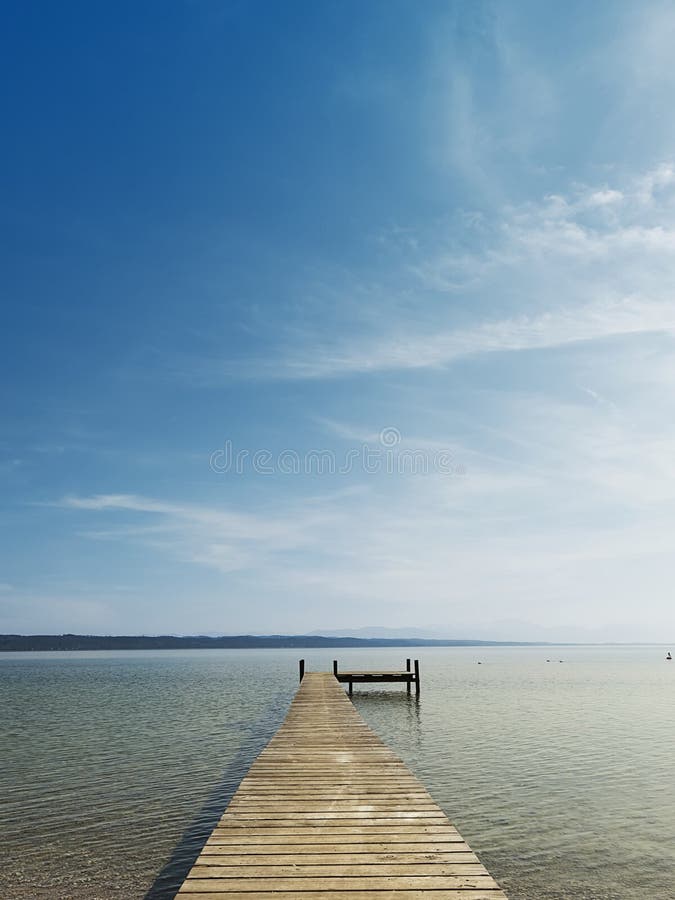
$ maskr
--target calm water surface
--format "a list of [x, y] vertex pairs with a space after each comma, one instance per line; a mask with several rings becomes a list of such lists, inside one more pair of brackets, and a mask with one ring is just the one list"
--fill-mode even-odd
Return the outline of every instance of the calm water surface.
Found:
[[[399, 688], [355, 690], [354, 703], [368, 722], [412, 768], [514, 900], [673, 900], [675, 865], [675, 663], [664, 662], [666, 648], [598, 648], [420, 649], [422, 693], [418, 703]], [[0, 654], [0, 699], [3, 725], [0, 738], [0, 896], [9, 900], [133, 900], [170, 898], [252, 760], [280, 724], [296, 687], [298, 655], [305, 655], [308, 669], [330, 670], [332, 651], [227, 650], [29, 654]], [[407, 650], [336, 650], [341, 664], [375, 668], [400, 667]]]

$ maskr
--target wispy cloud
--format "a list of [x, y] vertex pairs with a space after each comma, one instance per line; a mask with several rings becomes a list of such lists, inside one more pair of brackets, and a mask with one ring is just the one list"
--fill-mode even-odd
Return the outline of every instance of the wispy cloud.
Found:
[[450, 330], [435, 333], [390, 337], [380, 340], [353, 342], [335, 351], [285, 361], [274, 374], [278, 377], [297, 378], [316, 378], [391, 370], [438, 368], [460, 359], [487, 353], [508, 352], [561, 347], [572, 343], [655, 332], [672, 334], [675, 330], [675, 305], [634, 297], [610, 299], [580, 307], [574, 307], [532, 316], [524, 315], [480, 324], [476, 328]]
[[124, 494], [81, 496], [68, 496], [58, 504], [69, 509], [103, 513], [117, 512], [152, 518], [149, 526], [138, 526], [134, 518], [114, 527], [103, 530], [97, 529], [84, 535], [100, 539], [132, 540], [168, 552], [184, 561], [206, 564], [225, 573], [261, 564], [271, 554], [292, 551], [302, 547], [307, 549], [316, 544], [318, 532], [335, 524], [336, 515], [310, 502], [299, 502], [292, 508], [287, 508], [283, 517], [266, 510], [259, 514], [191, 503], [169, 502], [143, 496]]
[[[234, 578], [239, 597], [265, 596], [266, 624], [270, 628], [293, 620], [280, 613], [291, 596], [305, 630], [326, 625], [327, 604], [336, 603], [361, 625], [380, 619], [406, 624], [411, 598], [419, 598], [428, 621], [467, 622], [467, 603], [474, 623], [487, 622], [508, 614], [533, 619], [532, 609], [541, 603], [543, 620], [601, 625], [605, 621], [630, 621], [640, 579], [644, 587], [643, 605], [660, 622], [668, 620], [667, 586], [672, 575], [673, 545], [670, 511], [675, 494], [675, 433], [672, 429], [636, 427], [629, 413], [609, 403], [598, 404], [599, 390], [576, 391], [574, 402], [557, 401], [542, 393], [494, 395], [514, 436], [495, 430], [502, 457], [476, 452], [463, 479], [434, 476], [344, 487], [330, 492], [275, 496], [272, 503], [255, 513], [238, 508], [125, 494], [67, 497], [59, 505], [98, 524], [103, 516], [108, 539], [134, 544], [178, 562], [219, 572], [231, 590]], [[369, 440], [374, 434], [358, 425], [330, 420], [322, 425], [340, 438]], [[423, 439], [429, 446], [444, 440], [439, 434]], [[596, 596], [612, 596], [612, 612]], [[100, 538], [100, 533], [83, 529], [78, 517], [79, 532]], [[647, 628], [639, 634], [644, 638], [657, 636]]]
[[[390, 270], [361, 330], [332, 328], [330, 336], [320, 329], [287, 335], [286, 345], [265, 359], [228, 365], [212, 360], [200, 368], [215, 379], [223, 375], [267, 379], [317, 379], [387, 371], [439, 368], [473, 356], [564, 347], [574, 343], [653, 333], [673, 334], [675, 327], [675, 168], [668, 162], [618, 185], [579, 186], [567, 196], [551, 195], [534, 204], [506, 208], [488, 232], [479, 220], [480, 240], [477, 249], [445, 249], [439, 233], [420, 233], [412, 246], [408, 235], [397, 262], [390, 260], [409, 293], [418, 292], [423, 316], [415, 313], [414, 305], [384, 300], [397, 278]], [[447, 301], [448, 296], [461, 300], [461, 305]]]

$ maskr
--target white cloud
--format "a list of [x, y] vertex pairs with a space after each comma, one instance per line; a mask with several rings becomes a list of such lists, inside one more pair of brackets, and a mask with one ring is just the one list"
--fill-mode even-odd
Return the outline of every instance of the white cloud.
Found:
[[464, 358], [480, 354], [563, 347], [571, 343], [655, 332], [672, 334], [675, 330], [675, 305], [632, 297], [604, 300], [578, 308], [568, 308], [532, 316], [525, 315], [481, 324], [474, 328], [449, 330], [438, 333], [407, 335], [351, 343], [337, 350], [287, 361], [276, 374], [283, 376], [312, 378], [403, 369], [436, 368]]
[[[675, 331], [675, 191], [670, 191], [675, 169], [668, 163], [615, 186], [577, 186], [568, 196], [548, 195], [538, 202], [504, 209], [496, 224], [488, 228], [481, 219], [465, 218], [467, 230], [475, 229], [474, 248], [456, 246], [452, 236], [460, 223], [421, 232], [411, 245], [408, 234], [403, 245], [390, 233], [391, 268], [379, 288], [369, 287], [369, 315], [341, 329], [339, 323], [287, 333], [285, 346], [266, 358], [233, 365], [211, 361], [200, 367], [207, 378], [238, 377], [261, 379], [312, 379], [401, 370], [439, 368], [467, 358], [485, 354], [561, 348], [573, 343]], [[396, 298], [396, 282], [404, 286], [406, 302]], [[448, 234], [446, 250], [442, 234]], [[364, 292], [356, 285], [355, 296]]]
[[[317, 496], [275, 495], [268, 508], [244, 513], [238, 509], [121, 494], [66, 498], [63, 507], [87, 516], [125, 517], [107, 536], [222, 574], [229, 591], [236, 590], [244, 621], [262, 615], [266, 630], [287, 629], [297, 620], [305, 630], [326, 625], [325, 612], [336, 604], [353, 624], [410, 623], [410, 601], [425, 621], [489, 623], [506, 615], [545, 623], [564, 622], [599, 627], [608, 622], [634, 621], [635, 591], [641, 590], [641, 610], [660, 625], [638, 632], [642, 639], [654, 638], [672, 617], [668, 587], [675, 572], [670, 508], [675, 497], [675, 432], [636, 432], [624, 411], [577, 396], [578, 402], [556, 403], [542, 393], [496, 396], [517, 439], [510, 443], [507, 434], [499, 435], [502, 457], [470, 452], [466, 475], [462, 479], [438, 476], [363, 482], [359, 491], [346, 488]], [[359, 426], [332, 422], [327, 426], [347, 440], [374, 437]], [[156, 519], [162, 529], [148, 536], [137, 529], [136, 517]], [[442, 433], [410, 441], [431, 446], [447, 444]]]
[[[671, 397], [675, 395], [675, 201], [671, 166], [665, 164], [633, 178], [585, 187], [505, 210], [495, 226], [466, 217], [478, 237], [460, 248], [440, 234], [391, 232], [384, 244], [392, 265], [379, 286], [355, 287], [356, 297], [368, 296], [368, 314], [323, 329], [287, 332], [278, 353], [243, 370], [252, 377], [314, 379], [383, 372], [402, 372], [385, 407], [365, 405], [361, 422], [344, 421], [328, 402], [314, 419], [334, 442], [376, 444], [384, 424], [401, 428], [401, 448], [448, 449], [468, 468], [464, 478], [356, 479], [318, 491], [306, 482], [288, 494], [271, 483], [266, 505], [189, 503], [123, 493], [66, 498], [63, 505], [78, 514], [78, 531], [100, 539], [128, 542], [215, 574], [257, 615], [257, 597], [263, 597], [266, 628], [288, 629], [290, 606], [305, 630], [325, 625], [325, 609], [340, 609], [354, 624], [409, 623], [411, 597], [427, 621], [452, 621], [469, 607], [474, 622], [510, 617], [600, 626], [605, 622], [635, 620], [635, 595], [653, 625], [652, 637], [674, 622], [667, 588], [675, 574], [673, 503], [675, 499], [675, 430]], [[490, 354], [495, 363], [486, 386], [464, 381], [450, 402], [447, 366]], [[430, 375], [419, 388], [403, 374], [426, 369]], [[519, 353], [549, 350], [523, 365]], [[468, 410], [464, 424], [456, 421], [454, 403]]]
[[155, 517], [157, 524], [138, 527], [133, 521], [111, 528], [82, 533], [87, 537], [139, 542], [170, 554], [184, 561], [204, 564], [224, 572], [230, 572], [263, 564], [271, 555], [293, 551], [301, 547], [307, 549], [317, 544], [319, 530], [333, 527], [336, 516], [311, 502], [301, 503], [281, 516], [266, 512], [258, 514], [196, 504], [164, 501], [136, 495], [113, 494], [64, 498], [59, 505], [76, 510], [95, 512], [113, 512]]
[[611, 204], [615, 204], [623, 200], [623, 195], [621, 191], [606, 188], [593, 191], [588, 197], [586, 203], [589, 208], [607, 206]]

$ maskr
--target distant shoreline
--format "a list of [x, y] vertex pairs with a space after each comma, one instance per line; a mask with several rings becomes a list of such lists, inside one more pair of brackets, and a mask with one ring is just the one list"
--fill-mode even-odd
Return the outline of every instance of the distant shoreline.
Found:
[[63, 634], [59, 635], [0, 635], [0, 651], [119, 650], [177, 649], [316, 648], [432, 647], [475, 646], [536, 646], [539, 642], [507, 642], [472, 640], [439, 640], [429, 639], [328, 637], [313, 635], [241, 635], [214, 637], [204, 636], [176, 636], [172, 635], [154, 636], [111, 636]]
[[[60, 635], [28, 635], [6, 634], [0, 636], [0, 652], [38, 651], [117, 650], [209, 649], [284, 648], [310, 649], [325, 648], [431, 647], [508, 647], [585, 646], [574, 642], [512, 641], [494, 641], [471, 639], [375, 638], [328, 637], [313, 635], [242, 635], [215, 637], [201, 636], [146, 636], [111, 636], [64, 634]], [[605, 642], [602, 646], [620, 646], [615, 642]]]

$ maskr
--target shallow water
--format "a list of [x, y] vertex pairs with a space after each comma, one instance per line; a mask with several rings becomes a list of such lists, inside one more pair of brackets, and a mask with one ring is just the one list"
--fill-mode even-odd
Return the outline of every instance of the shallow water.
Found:
[[[673, 714], [675, 663], [665, 663], [665, 648], [421, 648], [414, 653], [421, 660], [422, 692], [418, 703], [398, 687], [355, 689], [354, 702], [367, 721], [413, 769], [514, 900], [672, 900], [675, 865], [675, 718]], [[3, 724], [0, 740], [1, 897], [13, 900], [31, 898], [105, 900], [170, 897], [252, 760], [280, 724], [297, 684], [297, 656], [305, 655], [308, 669], [330, 669], [333, 653], [313, 650], [103, 652], [0, 655], [0, 696]], [[409, 650], [335, 650], [343, 666], [398, 667]]]

